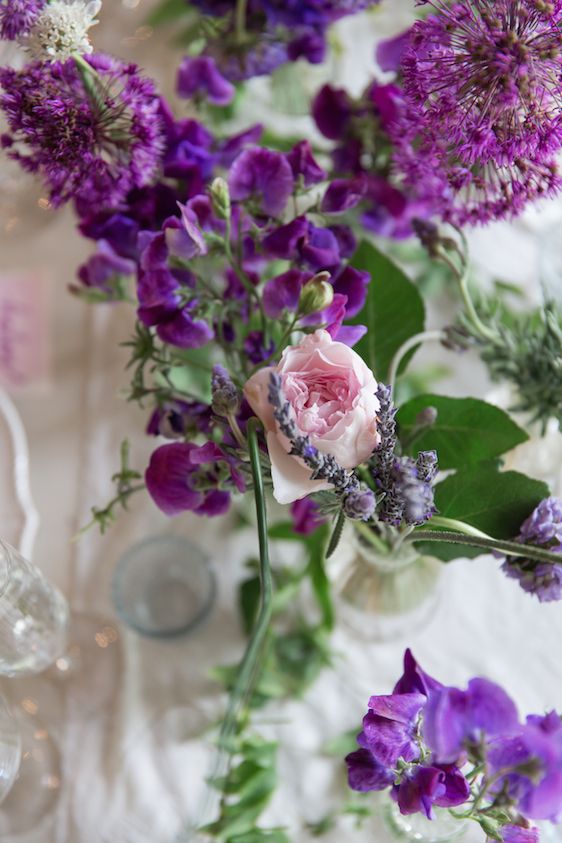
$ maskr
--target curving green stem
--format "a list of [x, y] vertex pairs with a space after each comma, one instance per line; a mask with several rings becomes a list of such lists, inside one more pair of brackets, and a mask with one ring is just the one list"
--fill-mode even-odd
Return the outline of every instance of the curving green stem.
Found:
[[226, 716], [223, 722], [219, 738], [220, 742], [232, 735], [236, 728], [239, 714], [250, 698], [261, 664], [261, 657], [269, 628], [272, 612], [273, 584], [269, 556], [267, 520], [264, 489], [257, 430], [259, 423], [257, 419], [251, 419], [248, 424], [247, 432], [250, 461], [254, 486], [254, 493], [258, 526], [261, 595], [257, 619], [237, 674], [236, 680], [229, 697]]
[[482, 548], [491, 551], [500, 551], [509, 556], [527, 558], [539, 562], [554, 564], [561, 564], [562, 556], [542, 548], [511, 541], [501, 540], [455, 532], [446, 532], [434, 530], [416, 530], [409, 536], [408, 541], [417, 541], [442, 542]]

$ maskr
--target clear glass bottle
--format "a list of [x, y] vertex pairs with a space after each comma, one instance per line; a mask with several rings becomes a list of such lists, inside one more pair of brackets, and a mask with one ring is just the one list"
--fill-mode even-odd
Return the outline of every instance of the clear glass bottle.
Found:
[[468, 823], [467, 819], [459, 819], [453, 816], [447, 808], [434, 808], [434, 819], [428, 820], [424, 814], [418, 813], [407, 815], [401, 815], [397, 805], [390, 802], [385, 809], [384, 818], [387, 827], [395, 837], [402, 840], [415, 841], [415, 843], [447, 843], [461, 838], [467, 830]]
[[439, 597], [439, 582], [443, 564], [438, 559], [420, 554], [411, 543], [404, 543], [396, 550], [387, 552], [372, 545], [355, 529], [345, 533], [338, 551], [338, 560], [332, 567], [331, 575], [336, 595], [338, 618], [356, 633], [367, 640], [388, 640], [410, 635], [413, 629], [418, 629], [433, 617]]
[[0, 540], [0, 675], [11, 677], [39, 673], [48, 668], [66, 650], [69, 615], [68, 605], [62, 594], [46, 580], [40, 569], [25, 559], [11, 546]]

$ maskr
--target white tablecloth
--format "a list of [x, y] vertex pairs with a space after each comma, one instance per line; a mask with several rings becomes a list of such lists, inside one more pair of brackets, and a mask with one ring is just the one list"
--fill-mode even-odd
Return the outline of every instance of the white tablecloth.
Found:
[[[236, 661], [244, 647], [235, 606], [235, 588], [247, 556], [257, 550], [254, 532], [229, 532], [229, 521], [201, 520], [188, 516], [169, 522], [141, 495], [104, 538], [91, 531], [78, 542], [72, 541], [92, 505], [105, 503], [111, 495], [110, 475], [117, 468], [119, 443], [126, 436], [132, 441], [132, 463], [143, 468], [153, 443], [141, 434], [146, 417], [118, 394], [125, 386], [123, 342], [131, 335], [131, 312], [124, 306], [93, 308], [70, 296], [65, 289], [89, 246], [74, 235], [72, 217], [66, 212], [35, 236], [1, 244], [0, 268], [42, 268], [54, 279], [54, 373], [50, 389], [14, 395], [30, 440], [32, 490], [41, 518], [34, 560], [64, 592], [75, 610], [103, 615], [116, 624], [109, 589], [118, 556], [137, 539], [166, 530], [193, 536], [210, 555], [220, 591], [207, 622], [188, 638], [162, 642], [142, 638], [119, 626], [120, 640], [104, 650], [101, 672], [86, 672], [78, 683], [65, 685], [47, 677], [0, 683], [16, 704], [24, 703], [50, 730], [62, 753], [60, 801], [55, 816], [28, 839], [43, 843], [171, 843], [182, 822], [196, 815], [210, 755], [204, 732], [222, 713], [220, 687], [210, 676], [212, 666]], [[335, 669], [326, 672], [302, 702], [285, 702], [258, 715], [264, 731], [282, 741], [280, 790], [266, 816], [268, 823], [288, 825], [294, 841], [308, 840], [302, 824], [319, 820], [344, 791], [341, 765], [321, 756], [326, 741], [359, 724], [370, 694], [388, 692], [399, 673], [402, 651], [409, 644], [425, 668], [444, 682], [462, 685], [474, 674], [485, 675], [504, 685], [524, 712], [562, 708], [562, 663], [558, 645], [562, 634], [562, 610], [559, 604], [541, 606], [500, 573], [496, 560], [457, 561], [444, 570], [443, 595], [430, 623], [423, 630], [389, 643], [368, 644], [338, 626], [333, 639]], [[476, 258], [485, 270], [524, 285], [536, 285], [538, 260], [534, 217], [514, 230], [502, 225], [473, 235]], [[458, 394], [484, 395], [489, 388], [481, 366], [468, 356], [447, 384]], [[552, 434], [547, 451], [538, 459], [523, 450], [521, 457], [530, 473], [549, 471], [562, 454], [560, 434]], [[356, 832], [348, 822], [325, 838], [328, 842], [385, 840], [379, 824], [372, 822]], [[125, 44], [142, 63], [146, 54], [156, 64], [154, 51], [145, 49], [142, 30], [134, 43]]]

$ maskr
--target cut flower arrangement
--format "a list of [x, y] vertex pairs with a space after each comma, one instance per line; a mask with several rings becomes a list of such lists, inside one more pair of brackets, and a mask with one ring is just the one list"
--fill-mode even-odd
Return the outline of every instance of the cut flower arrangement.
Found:
[[[246, 800], [241, 794], [249, 769], [258, 777], [271, 748], [248, 736], [249, 709], [269, 699], [259, 675], [275, 671], [283, 693], [302, 693], [315, 669], [295, 675], [294, 647], [308, 648], [309, 663], [319, 668], [329, 660], [328, 638], [335, 619], [324, 560], [335, 552], [348, 524], [362, 545], [389, 559], [428, 552], [443, 560], [494, 553], [506, 574], [541, 601], [562, 600], [562, 504], [543, 483], [502, 467], [502, 457], [529, 437], [507, 412], [476, 398], [456, 398], [413, 389], [408, 365], [423, 342], [439, 342], [444, 356], [470, 349], [479, 353], [495, 379], [510, 383], [522, 423], [543, 425], [561, 416], [562, 318], [550, 299], [534, 312], [514, 313], [502, 291], [486, 296], [473, 284], [465, 228], [517, 216], [531, 203], [560, 191], [562, 3], [539, 0], [418, 0], [419, 19], [408, 31], [378, 45], [376, 76], [359, 98], [326, 84], [309, 105], [316, 133], [289, 142], [255, 125], [225, 134], [233, 110], [243, 115], [245, 86], [293, 62], [322, 63], [334, 22], [378, 5], [367, 0], [166, 2], [152, 21], [185, 19], [186, 54], [177, 73], [177, 91], [198, 115], [178, 118], [139, 68], [93, 50], [88, 36], [102, 5], [96, 0], [0, 0], [0, 37], [19, 42], [27, 60], [22, 69], [0, 69], [1, 105], [8, 127], [0, 140], [5, 153], [43, 180], [54, 208], [73, 202], [82, 235], [96, 242], [95, 252], [79, 271], [73, 292], [97, 303], [130, 302], [137, 310], [136, 332], [130, 341], [130, 399], [148, 408], [147, 433], [160, 438], [143, 476], [131, 468], [125, 443], [115, 499], [92, 515], [104, 531], [132, 494], [146, 488], [158, 507], [172, 517], [187, 511], [211, 517], [226, 513], [234, 496], [252, 494], [256, 503], [260, 562], [240, 593], [249, 644], [240, 667], [222, 672], [231, 696], [220, 736], [227, 771], [213, 782], [222, 792], [220, 814], [206, 831], [222, 841], [286, 841], [284, 831], [260, 829], [257, 821], [274, 785]], [[455, 816], [477, 818], [488, 837], [509, 842], [537, 839], [527, 819], [556, 819], [562, 810], [562, 791], [550, 783], [562, 777], [559, 715], [536, 716], [520, 727], [512, 702], [493, 684], [474, 679], [466, 692], [441, 687], [406, 656], [406, 673], [391, 698], [372, 697], [358, 752], [348, 757], [351, 787], [362, 790], [390, 788], [401, 812], [432, 814], [432, 804], [455, 808]], [[386, 254], [407, 238], [418, 238], [431, 270], [445, 277], [459, 309], [456, 322], [428, 332], [421, 288]], [[283, 605], [309, 579], [322, 620], [299, 619], [295, 630], [278, 623]], [[270, 570], [267, 541], [276, 537], [302, 541], [304, 564], [288, 572]], [[266, 524], [267, 490], [292, 516], [279, 526]], [[501, 730], [489, 710], [503, 711]]]

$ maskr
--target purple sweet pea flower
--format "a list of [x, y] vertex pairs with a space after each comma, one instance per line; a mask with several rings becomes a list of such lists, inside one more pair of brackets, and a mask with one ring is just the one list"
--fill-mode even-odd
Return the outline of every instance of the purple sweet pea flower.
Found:
[[348, 781], [350, 788], [358, 792], [379, 791], [384, 790], [394, 783], [394, 773], [386, 766], [377, 761], [373, 754], [368, 749], [359, 749], [349, 754], [345, 759], [348, 769]]
[[326, 171], [321, 168], [314, 158], [309, 141], [303, 140], [295, 145], [286, 156], [291, 168], [295, 180], [302, 178], [303, 185], [307, 188], [324, 180], [327, 176]]
[[291, 260], [298, 256], [298, 244], [307, 237], [310, 225], [305, 216], [300, 216], [285, 225], [279, 227], [265, 237], [262, 244], [265, 253], [269, 256], [287, 260]]
[[207, 254], [208, 249], [204, 238], [199, 226], [198, 216], [189, 204], [185, 205], [178, 203], [181, 214], [181, 221], [174, 217], [166, 222], [164, 226], [166, 243], [170, 254], [181, 259], [190, 260], [197, 256]]
[[311, 277], [310, 273], [304, 273], [294, 268], [271, 279], [265, 284], [262, 297], [264, 312], [269, 318], [276, 319], [280, 317], [284, 311], [297, 312], [301, 291], [304, 284]]
[[312, 115], [320, 132], [327, 138], [331, 140], [339, 140], [343, 138], [346, 132], [353, 113], [353, 104], [346, 91], [342, 89], [336, 89], [326, 84], [319, 92], [312, 103]]
[[326, 523], [326, 519], [320, 515], [318, 504], [309, 498], [303, 498], [292, 503], [290, 511], [293, 521], [293, 526], [294, 532], [300, 535], [309, 535], [315, 531], [318, 527]]
[[100, 240], [97, 245], [97, 250], [78, 271], [78, 276], [81, 282], [87, 287], [100, 290], [110, 295], [115, 292], [115, 284], [120, 278], [132, 276], [136, 273], [136, 265], [133, 261], [118, 255], [107, 240]]
[[404, 670], [403, 674], [396, 684], [393, 690], [393, 694], [403, 694], [416, 692], [428, 696], [431, 691], [443, 688], [443, 685], [423, 671], [417, 662], [409, 648], [405, 650], [403, 666]]
[[193, 318], [187, 307], [177, 311], [173, 317], [157, 325], [157, 334], [164, 342], [182, 349], [195, 349], [204, 346], [214, 338], [214, 331], [207, 323], [200, 319]]
[[389, 39], [384, 39], [377, 45], [376, 52], [376, 60], [382, 71], [389, 72], [393, 72], [397, 73], [399, 71], [403, 56], [409, 44], [411, 32], [411, 28], [408, 29]]
[[433, 806], [444, 807], [452, 807], [460, 805], [467, 801], [470, 796], [470, 786], [466, 779], [457, 767], [452, 766], [418, 766], [410, 773], [405, 774], [400, 784], [393, 787], [391, 794], [397, 803], [402, 814], [407, 815], [422, 812], [429, 820], [434, 819]]
[[423, 735], [427, 745], [433, 750], [434, 760], [440, 763], [454, 763], [462, 753], [466, 741], [478, 742], [482, 735], [491, 736], [516, 728], [518, 724], [518, 714], [514, 703], [502, 688], [486, 679], [476, 678], [470, 681], [466, 692], [456, 688], [444, 687], [431, 692], [424, 712]]
[[307, 235], [299, 245], [299, 252], [302, 260], [312, 269], [316, 271], [333, 268], [339, 264], [340, 260], [340, 256], [338, 240], [332, 231], [326, 228], [320, 228], [309, 223]]
[[198, 56], [196, 57], [185, 57], [180, 66], [177, 78], [177, 92], [180, 97], [190, 98], [197, 94], [201, 93], [206, 96], [209, 101], [215, 105], [222, 106], [228, 105], [235, 96], [235, 87], [222, 76], [217, 67], [214, 59], [208, 56]]
[[325, 38], [321, 34], [309, 31], [302, 34], [288, 44], [287, 50], [287, 54], [290, 61], [296, 61], [300, 58], [305, 58], [310, 64], [321, 64], [324, 60], [326, 52], [326, 43]]
[[343, 213], [357, 206], [363, 197], [366, 189], [366, 183], [364, 179], [360, 178], [353, 179], [337, 179], [331, 182], [322, 200], [321, 207], [321, 211], [326, 214], [338, 214]]
[[369, 273], [347, 266], [337, 274], [332, 281], [335, 293], [345, 295], [347, 299], [346, 306], [346, 318], [352, 317], [358, 314], [362, 309], [365, 303], [367, 294], [367, 287], [371, 279]]
[[217, 162], [221, 167], [230, 168], [235, 159], [245, 147], [255, 145], [260, 141], [264, 128], [262, 124], [256, 124], [247, 129], [242, 131], [219, 142], [217, 146]]
[[346, 345], [352, 347], [364, 337], [368, 330], [367, 326], [361, 325], [341, 325], [335, 334], [332, 335], [333, 339]]
[[503, 827], [500, 832], [502, 837], [503, 843], [539, 843], [539, 830], [535, 827], [525, 827], [520, 825], [508, 824]]
[[177, 312], [181, 302], [181, 298], [178, 292], [178, 281], [167, 267], [163, 267], [147, 271], [140, 270], [137, 286], [137, 295], [139, 303], [138, 316], [141, 322], [148, 327], [153, 326], [173, 317]]
[[161, 436], [171, 439], [182, 439], [189, 433], [206, 433], [210, 431], [212, 414], [209, 405], [199, 402], [188, 402], [176, 400], [169, 401], [155, 409], [151, 415], [146, 430], [148, 435]]
[[257, 365], [271, 357], [275, 350], [275, 345], [273, 341], [265, 345], [263, 333], [257, 329], [249, 333], [244, 341], [243, 348], [249, 359], [253, 364]]
[[337, 239], [341, 259], [346, 259], [351, 258], [355, 253], [357, 246], [357, 240], [351, 228], [346, 225], [334, 225], [329, 227], [329, 229]]
[[188, 443], [173, 443], [161, 446], [152, 455], [145, 476], [148, 491], [159, 508], [167, 515], [174, 516], [186, 511], [192, 511], [198, 514], [211, 516], [220, 515], [227, 511], [230, 501], [230, 493], [216, 488], [200, 491], [197, 487], [198, 476], [202, 476], [207, 483], [213, 478], [218, 478], [216, 471], [216, 464], [225, 461], [226, 457], [216, 444], [210, 442], [201, 447]]
[[490, 742], [487, 759], [491, 776], [500, 776], [492, 785], [492, 793], [506, 793], [509, 799], [514, 801], [522, 815], [534, 819], [543, 819], [557, 822], [562, 816], [562, 726], [558, 717], [558, 729], [550, 732], [530, 722], [509, 734], [502, 735]]
[[419, 758], [420, 754], [417, 732], [419, 715], [428, 700], [424, 694], [414, 693], [371, 697], [368, 704], [369, 710], [363, 720], [363, 728], [357, 739], [359, 746], [369, 750], [378, 762], [393, 769], [399, 759], [411, 762]]
[[261, 210], [268, 216], [277, 217], [282, 213], [294, 187], [294, 180], [291, 168], [285, 156], [280, 152], [256, 147], [244, 151], [237, 157], [232, 166], [228, 181], [231, 196], [233, 200], [243, 201], [252, 198], [258, 200]]
[[83, 220], [80, 225], [80, 231], [83, 236], [99, 241], [104, 240], [110, 245], [114, 252], [124, 258], [134, 259], [138, 256], [137, 243], [139, 228], [138, 222], [122, 214], [115, 214], [110, 216], [95, 217]]

